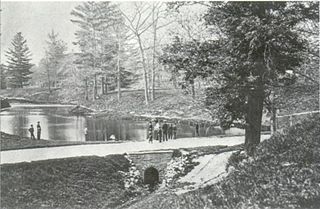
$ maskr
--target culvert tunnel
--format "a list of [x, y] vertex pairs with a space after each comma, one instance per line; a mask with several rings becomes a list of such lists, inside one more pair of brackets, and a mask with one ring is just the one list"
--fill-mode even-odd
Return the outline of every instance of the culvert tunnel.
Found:
[[150, 167], [146, 169], [144, 173], [144, 184], [147, 184], [151, 186], [152, 187], [159, 183], [159, 173], [157, 169], [153, 167]]

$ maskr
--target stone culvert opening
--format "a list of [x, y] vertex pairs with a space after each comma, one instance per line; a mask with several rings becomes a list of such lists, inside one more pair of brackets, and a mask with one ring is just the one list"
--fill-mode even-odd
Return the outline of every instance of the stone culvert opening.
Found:
[[159, 182], [159, 174], [158, 170], [153, 167], [150, 167], [146, 169], [144, 173], [144, 184], [150, 185], [149, 186], [150, 188], [154, 188]]

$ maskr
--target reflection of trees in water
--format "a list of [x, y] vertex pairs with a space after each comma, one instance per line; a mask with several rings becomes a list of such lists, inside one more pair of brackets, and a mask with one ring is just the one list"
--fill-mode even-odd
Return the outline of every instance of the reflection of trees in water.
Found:
[[[28, 130], [31, 123], [34, 125], [36, 135], [36, 125], [37, 121], [40, 121], [42, 129], [41, 135], [43, 139], [67, 140], [85, 141], [84, 128], [88, 127], [88, 140], [95, 140], [102, 141], [110, 138], [111, 135], [115, 135], [117, 140], [146, 140], [147, 128], [147, 121], [139, 121], [123, 119], [112, 119], [105, 117], [93, 117], [75, 116], [65, 115], [68, 108], [62, 107], [16, 107], [1, 115], [1, 120], [2, 124], [1, 130], [10, 133], [26, 137], [30, 137]], [[178, 124], [177, 131], [178, 138], [192, 136], [195, 132], [195, 125], [183, 122]], [[221, 130], [213, 127], [208, 128], [209, 125], [199, 124], [199, 128], [200, 136], [207, 136], [221, 134]]]

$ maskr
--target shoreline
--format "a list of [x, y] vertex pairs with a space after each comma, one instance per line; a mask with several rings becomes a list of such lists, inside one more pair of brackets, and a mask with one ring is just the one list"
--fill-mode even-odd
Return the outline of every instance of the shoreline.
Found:
[[[11, 134], [6, 133], [2, 131], [0, 131], [1, 146], [0, 149], [1, 152], [6, 151], [22, 150], [29, 149], [45, 148], [56, 147], [66, 146], [87, 145], [108, 144], [118, 144], [126, 142], [124, 141], [110, 141], [112, 140], [106, 141], [71, 141], [51, 140], [47, 140], [43, 139], [37, 140], [33, 140], [27, 137], [21, 137], [17, 135]], [[7, 144], [10, 143], [12, 144]]]
[[[52, 102], [40, 101], [30, 100], [25, 98], [19, 97], [2, 97], [7, 98], [9, 102], [14, 104], [29, 105], [49, 105], [47, 106], [62, 105], [69, 106], [75, 108], [78, 106], [81, 108], [89, 110], [90, 112], [78, 115], [89, 115], [97, 117], [104, 117], [106, 116], [112, 118], [117, 118], [125, 120], [127, 119], [138, 120], [145, 120], [145, 121], [158, 119], [159, 120], [166, 120], [170, 122], [194, 123], [198, 123], [212, 126], [220, 126], [217, 122], [213, 120], [202, 119], [189, 117], [175, 117], [177, 116], [172, 117], [165, 115], [155, 115], [147, 113], [148, 112], [138, 114], [134, 112], [120, 111], [122, 110], [106, 109], [98, 110], [87, 106], [74, 103]], [[11, 107], [5, 109], [1, 109], [1, 111], [9, 110]], [[70, 113], [71, 114], [77, 115], [77, 113]]]

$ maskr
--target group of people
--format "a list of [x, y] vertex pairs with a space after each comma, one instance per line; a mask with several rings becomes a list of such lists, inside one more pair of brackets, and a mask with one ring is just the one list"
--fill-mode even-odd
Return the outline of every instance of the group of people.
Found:
[[[40, 140], [41, 136], [41, 128], [39, 120], [37, 123], [37, 140]], [[31, 135], [31, 139], [34, 140], [36, 139], [34, 133], [34, 128], [32, 124], [31, 125], [29, 129], [30, 135]]]
[[168, 141], [170, 139], [176, 139], [177, 135], [177, 127], [176, 123], [171, 123], [169, 124], [165, 122], [167, 121], [163, 121], [163, 124], [160, 120], [156, 120], [154, 126], [151, 120], [150, 123], [149, 121], [147, 136], [149, 143], [153, 143], [153, 140], [157, 140], [161, 143], [162, 142]]

